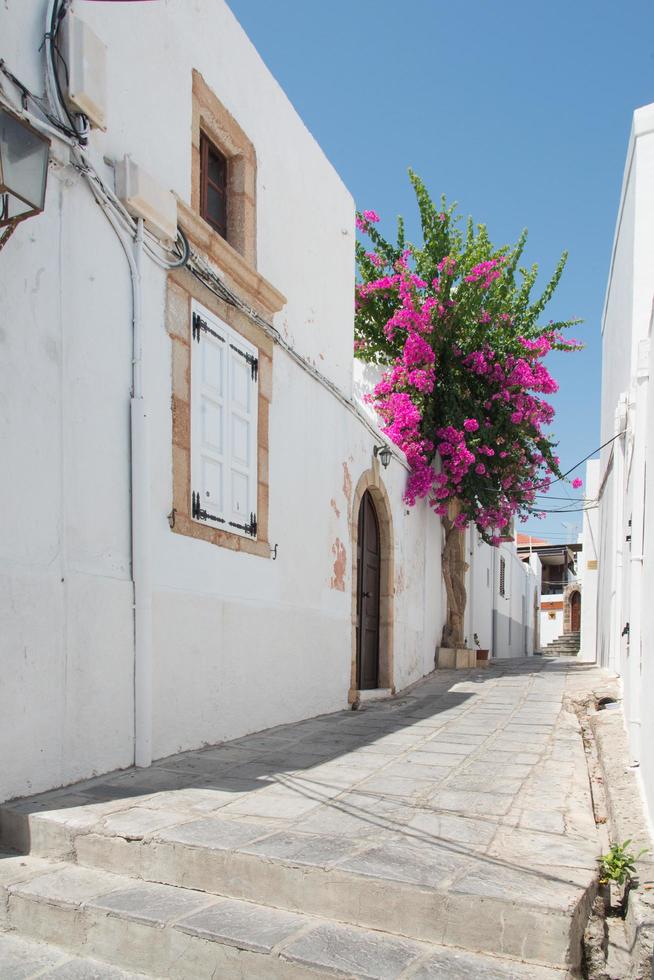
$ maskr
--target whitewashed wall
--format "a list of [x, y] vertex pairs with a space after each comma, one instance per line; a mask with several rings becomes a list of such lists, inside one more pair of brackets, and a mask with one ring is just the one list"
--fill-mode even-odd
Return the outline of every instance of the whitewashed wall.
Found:
[[634, 112], [619, 208], [602, 325], [603, 359], [602, 392], [602, 442], [626, 430], [601, 453], [598, 482], [600, 495], [597, 603], [597, 647], [599, 663], [617, 671], [622, 677], [626, 720], [633, 760], [639, 764], [650, 812], [654, 812], [654, 724], [651, 707], [654, 700], [654, 624], [651, 599], [654, 582], [652, 570], [654, 529], [651, 478], [654, 463], [651, 432], [654, 416], [649, 386], [652, 369], [651, 345], [654, 253], [654, 104]]
[[[539, 590], [538, 566], [532, 568], [518, 557], [515, 544], [507, 541], [495, 548], [485, 544], [475, 530], [470, 529], [467, 541], [467, 557], [469, 568], [467, 575], [468, 603], [466, 610], [466, 629], [468, 644], [472, 646], [475, 632], [478, 636], [480, 649], [489, 649], [493, 658], [522, 657], [532, 655], [534, 651], [534, 638], [535, 606]], [[501, 559], [505, 560], [505, 596], [499, 594]]]
[[[518, 557], [514, 543], [503, 543], [496, 551], [494, 556], [495, 564], [495, 580], [498, 587], [496, 591], [494, 613], [495, 657], [519, 657], [533, 654], [533, 622], [534, 594], [537, 588], [536, 576], [530, 567]], [[505, 562], [505, 596], [499, 595], [499, 581], [500, 577], [499, 564], [502, 558]]]
[[[133, 637], [129, 502], [129, 397], [131, 378], [130, 286], [125, 260], [108, 224], [71, 167], [51, 167], [46, 212], [20, 227], [0, 255], [1, 439], [3, 462], [0, 539], [2, 683], [0, 690], [0, 799], [53, 787], [133, 762]], [[228, 551], [171, 533], [167, 520], [172, 501], [170, 339], [164, 328], [165, 273], [149, 263], [144, 270], [145, 382], [151, 408], [151, 456], [154, 641], [153, 747], [155, 757], [346, 706], [351, 664], [351, 555], [349, 517], [355, 485], [372, 463], [373, 435], [282, 352], [275, 349], [270, 434], [270, 540], [280, 546], [276, 562]], [[276, 323], [299, 351], [348, 394], [352, 391], [353, 200], [223, 2], [216, 0], [168, 0], [155, 4], [75, 4], [109, 49], [108, 131], [91, 135], [90, 154], [109, 182], [113, 171], [102, 162], [128, 154], [188, 202], [191, 188], [191, 71], [198, 69], [256, 146], [258, 270], [289, 298]], [[431, 670], [443, 622], [439, 523], [425, 506], [407, 510], [402, 501], [406, 472], [395, 459], [382, 477], [391, 501], [396, 554], [394, 621], [395, 686], [400, 689]], [[31, 89], [42, 91], [41, 54], [45, 0], [5, 0], [1, 13], [0, 54]], [[333, 545], [339, 540], [347, 551], [346, 578], [334, 589]]]
[[585, 512], [583, 516], [582, 539], [582, 551], [579, 556], [578, 566], [582, 600], [581, 611], [580, 659], [587, 662], [595, 662], [597, 653], [597, 597], [599, 541], [599, 510], [595, 503], [599, 489], [600, 460], [589, 460], [586, 466], [584, 500]]

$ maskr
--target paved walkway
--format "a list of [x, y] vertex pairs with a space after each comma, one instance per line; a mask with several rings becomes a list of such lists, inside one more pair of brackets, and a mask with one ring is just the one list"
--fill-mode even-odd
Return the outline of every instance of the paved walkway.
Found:
[[[282, 727], [230, 743], [161, 760], [149, 770], [132, 770], [94, 779], [0, 809], [0, 831], [4, 844], [30, 853], [30, 861], [0, 860], [0, 880], [7, 898], [6, 924], [20, 933], [153, 976], [212, 976], [201, 964], [180, 972], [158, 951], [109, 955], [101, 937], [105, 918], [158, 925], [188, 952], [191, 936], [225, 976], [259, 976], [252, 963], [242, 975], [217, 950], [248, 950], [268, 959], [261, 976], [482, 977], [560, 977], [580, 963], [582, 933], [592, 896], [598, 846], [585, 758], [576, 716], [563, 705], [566, 687], [593, 686], [601, 672], [573, 662], [530, 658], [467, 672], [438, 672], [407, 694], [390, 701]], [[43, 910], [71, 906], [90, 918], [77, 939], [66, 938]]]

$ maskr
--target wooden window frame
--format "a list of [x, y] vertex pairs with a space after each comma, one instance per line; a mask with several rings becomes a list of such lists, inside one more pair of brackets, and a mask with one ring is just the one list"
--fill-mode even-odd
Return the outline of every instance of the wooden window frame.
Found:
[[[229, 159], [221, 151], [204, 131], [200, 131], [200, 214], [223, 239], [228, 240], [229, 214]], [[225, 217], [224, 224], [219, 224], [213, 220], [209, 212], [209, 206], [208, 202], [210, 185], [224, 200], [224, 211]], [[209, 173], [209, 159], [211, 154], [224, 160], [225, 180], [223, 187], [211, 180]]]

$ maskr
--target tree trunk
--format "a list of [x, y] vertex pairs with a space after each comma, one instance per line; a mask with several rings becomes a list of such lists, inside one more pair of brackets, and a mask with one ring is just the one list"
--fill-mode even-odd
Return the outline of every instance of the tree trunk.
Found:
[[442, 646], [448, 648], [460, 648], [464, 646], [464, 617], [466, 602], [465, 576], [469, 566], [465, 560], [465, 552], [466, 532], [455, 527], [454, 522], [461, 509], [460, 500], [454, 499], [449, 503], [447, 516], [442, 518], [445, 535], [445, 541], [442, 554], [442, 572], [445, 583], [447, 596], [447, 618], [443, 628]]

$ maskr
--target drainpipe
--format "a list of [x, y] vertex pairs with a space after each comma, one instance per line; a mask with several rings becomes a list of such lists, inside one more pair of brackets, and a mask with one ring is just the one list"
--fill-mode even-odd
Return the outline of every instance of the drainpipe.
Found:
[[[625, 438], [624, 434], [615, 439], [614, 462], [614, 511], [613, 534], [615, 553], [614, 573], [615, 577], [612, 601], [612, 621], [609, 669], [622, 675], [621, 653], [623, 620], [622, 596], [623, 592], [624, 509], [624, 476]], [[625, 433], [627, 414], [627, 396], [623, 393], [619, 397], [614, 426], [615, 434]]]
[[132, 573], [134, 593], [134, 641], [135, 653], [134, 676], [134, 760], [136, 766], [147, 767], [152, 762], [152, 606], [150, 528], [149, 455], [148, 408], [144, 393], [143, 367], [142, 266], [143, 244], [143, 220], [139, 218], [136, 238], [133, 248], [134, 270], [132, 275], [133, 295], [133, 383], [131, 401], [131, 467], [132, 489]]
[[641, 717], [640, 697], [641, 683], [643, 568], [644, 556], [645, 460], [647, 444], [646, 428], [649, 375], [649, 340], [644, 340], [639, 343], [636, 379], [636, 387], [632, 416], [633, 420], [632, 503], [632, 518], [630, 550], [630, 608], [624, 612], [629, 621], [629, 651], [630, 699], [626, 706], [630, 748], [633, 760], [637, 762], [640, 757]]

